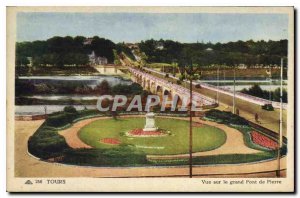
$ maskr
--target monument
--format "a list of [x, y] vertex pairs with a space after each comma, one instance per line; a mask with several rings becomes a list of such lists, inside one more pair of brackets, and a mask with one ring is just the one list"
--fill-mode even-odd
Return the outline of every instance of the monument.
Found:
[[148, 132], [157, 131], [158, 128], [155, 125], [155, 118], [154, 120], [155, 114], [153, 112], [149, 112], [145, 115], [146, 117], [146, 122], [145, 126], [143, 130], [144, 132]]

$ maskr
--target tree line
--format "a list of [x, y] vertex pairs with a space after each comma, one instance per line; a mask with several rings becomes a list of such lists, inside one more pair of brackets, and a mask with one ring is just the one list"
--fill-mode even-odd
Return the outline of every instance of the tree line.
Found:
[[[247, 94], [261, 98], [269, 100], [270, 94], [271, 96], [271, 100], [273, 101], [280, 102], [280, 88], [277, 88], [273, 91], [269, 91], [261, 89], [261, 87], [257, 84], [254, 85], [248, 89], [242, 89], [241, 92]], [[286, 89], [283, 89], [283, 94], [282, 99], [284, 103], [287, 103], [288, 101], [287, 95], [288, 96]]]
[[89, 86], [85, 84], [79, 83], [62, 84], [62, 83], [51, 84], [43, 83], [36, 83], [33, 81], [24, 80], [20, 79], [16, 79], [15, 86], [15, 91], [16, 97], [20, 97], [24, 96], [50, 94], [48, 93], [55, 94], [64, 94], [68, 93], [68, 94], [91, 95], [105, 95], [109, 94], [116, 95], [116, 94], [121, 95], [139, 95], [143, 93], [143, 89], [138, 83], [133, 83], [128, 85], [124, 84], [117, 84], [113, 86], [110, 85], [106, 79], [102, 81], [94, 87]]
[[95, 51], [96, 56], [106, 57], [109, 63], [113, 63], [115, 59], [114, 50], [116, 50], [120, 53], [121, 49], [127, 52], [125, 53], [130, 53], [130, 50], [123, 44], [116, 44], [110, 40], [96, 36], [91, 38], [91, 43], [85, 44], [87, 38], [82, 36], [70, 37], [71, 36], [61, 37], [56, 36], [51, 38], [44, 41], [22, 42], [16, 42], [16, 66], [26, 65], [29, 64], [28, 56], [32, 58], [33, 66], [42, 66], [49, 65], [53, 66], [62, 67], [71, 65], [76, 66], [83, 66], [88, 64], [89, 60], [88, 55]]
[[209, 66], [215, 64], [227, 65], [230, 66], [238, 64], [244, 64], [250, 66], [258, 64], [269, 65], [280, 64], [281, 57], [284, 57], [286, 63], [288, 40], [272, 41], [273, 40], [265, 41], [264, 40], [258, 41], [249, 40], [247, 41], [240, 41], [224, 43], [186, 43], [182, 43], [170, 40], [155, 40], [151, 39], [151, 40], [142, 41], [139, 45], [140, 50], [146, 54], [148, 63], [153, 63], [157, 62], [164, 63], [179, 63], [179, 66], [189, 64], [193, 64], [205, 66]]

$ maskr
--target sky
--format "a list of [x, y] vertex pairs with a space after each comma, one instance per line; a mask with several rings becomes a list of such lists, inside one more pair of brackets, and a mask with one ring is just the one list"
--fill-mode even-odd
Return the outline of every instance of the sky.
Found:
[[202, 13], [190, 13], [186, 14], [182, 13], [49, 13], [29, 13], [23, 12], [17, 14], [17, 42], [26, 41], [45, 40], [54, 36], [83, 36], [88, 37], [97, 36], [109, 39], [115, 42], [138, 42], [149, 39], [169, 39], [181, 42], [191, 43], [194, 42], [210, 42], [214, 43], [219, 42], [223, 43], [231, 41], [244, 40], [279, 40], [288, 38], [288, 15], [282, 14], [224, 14]]

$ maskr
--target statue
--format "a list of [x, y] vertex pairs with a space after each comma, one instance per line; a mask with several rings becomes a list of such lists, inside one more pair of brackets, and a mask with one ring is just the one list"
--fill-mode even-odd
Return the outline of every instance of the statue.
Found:
[[158, 128], [155, 125], [155, 118], [154, 120], [155, 114], [153, 112], [149, 112], [145, 115], [146, 117], [146, 122], [145, 126], [143, 130], [145, 132], [157, 131]]

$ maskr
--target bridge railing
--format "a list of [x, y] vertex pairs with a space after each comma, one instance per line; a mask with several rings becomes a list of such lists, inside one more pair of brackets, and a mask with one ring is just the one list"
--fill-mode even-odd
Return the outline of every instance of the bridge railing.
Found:
[[[259, 105], [263, 105], [272, 103], [272, 107], [273, 106], [276, 108], [280, 108], [280, 102], [277, 102], [268, 100], [253, 96], [239, 92], [235, 92], [235, 96], [238, 98], [254, 103]], [[228, 95], [233, 96], [233, 91], [228, 88], [224, 88], [218, 87], [214, 85], [212, 85], [205, 83], [200, 83], [201, 86], [211, 90], [218, 91], [221, 93]], [[283, 108], [286, 109], [287, 107], [287, 103], [283, 103]]]

